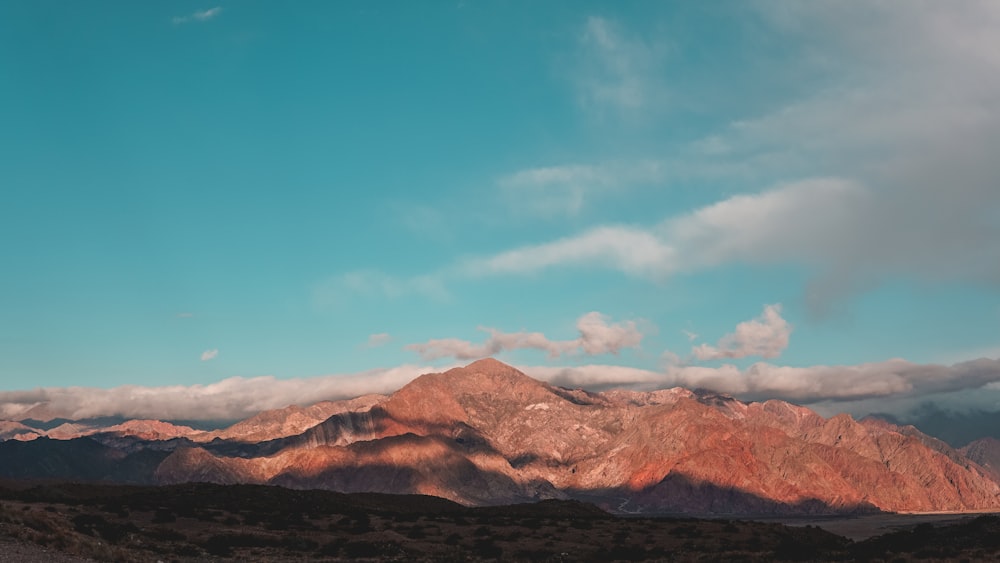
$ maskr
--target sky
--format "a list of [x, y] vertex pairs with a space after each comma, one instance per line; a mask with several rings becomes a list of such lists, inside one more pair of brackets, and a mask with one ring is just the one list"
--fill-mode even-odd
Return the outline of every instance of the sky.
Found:
[[556, 384], [591, 388], [705, 387], [750, 400], [779, 398], [813, 406], [823, 415], [883, 413], [914, 421], [923, 413], [1000, 414], [1000, 49], [1000, 4], [993, 2], [512, 2], [39, 2], [0, 3], [0, 418], [22, 418], [42, 405], [59, 416], [236, 417], [266, 408], [396, 389], [417, 375], [492, 356]]

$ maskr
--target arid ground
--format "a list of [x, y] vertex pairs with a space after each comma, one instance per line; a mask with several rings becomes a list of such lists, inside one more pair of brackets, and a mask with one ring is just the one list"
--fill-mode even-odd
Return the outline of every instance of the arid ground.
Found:
[[[449, 561], [515, 560], [586, 561], [633, 560], [695, 561], [726, 560], [759, 561], [787, 560], [892, 561], [927, 560], [993, 560], [1000, 555], [1000, 518], [995, 516], [887, 515], [783, 523], [745, 520], [681, 518], [627, 518], [612, 516], [582, 502], [548, 501], [531, 505], [467, 508], [436, 497], [353, 494], [293, 490], [267, 486], [226, 486], [195, 484], [169, 487], [141, 487], [65, 484], [8, 484], [0, 490], [0, 552], [0, 561], [78, 561], [81, 557], [101, 561], [338, 561], [355, 559]], [[857, 538], [892, 529], [899, 530], [857, 542], [846, 536]]]

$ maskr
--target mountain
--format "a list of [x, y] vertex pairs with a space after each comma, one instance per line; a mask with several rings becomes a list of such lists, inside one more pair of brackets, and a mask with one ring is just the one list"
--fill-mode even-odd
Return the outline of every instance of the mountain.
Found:
[[11, 440], [15, 440], [26, 441], [35, 439], [44, 434], [37, 430], [19, 422], [9, 421], [0, 421], [0, 441]]
[[580, 498], [626, 512], [822, 512], [876, 509], [902, 511], [981, 509], [1000, 506], [1000, 490], [983, 469], [944, 444], [911, 429], [880, 422], [859, 422], [844, 414], [827, 420], [807, 409], [779, 401], [748, 404], [713, 393], [674, 389], [645, 393], [622, 391], [592, 393], [549, 386], [495, 360], [482, 360], [463, 368], [421, 376], [369, 410], [342, 412], [297, 436], [259, 444], [257, 452], [187, 448], [174, 452], [156, 471], [157, 482], [174, 483], [195, 480], [281, 484], [301, 488], [328, 488], [345, 491], [413, 492], [440, 496], [471, 505], [548, 498]]
[[231, 440], [250, 443], [297, 435], [339, 413], [366, 410], [384, 401], [386, 397], [382, 395], [371, 394], [344, 401], [327, 401], [304, 407], [293, 405], [282, 409], [268, 410], [221, 430], [206, 432], [193, 438], [198, 441], [209, 441], [214, 439]]
[[1000, 440], [991, 437], [987, 437], [974, 441], [963, 447], [959, 451], [969, 459], [983, 467], [994, 480], [1000, 482]]
[[[428, 494], [470, 505], [504, 504], [545, 499], [577, 499], [623, 513], [821, 513], [867, 511], [928, 511], [1000, 508], [1000, 488], [988, 470], [949, 446], [914, 429], [875, 419], [857, 421], [845, 414], [826, 419], [805, 408], [777, 400], [748, 404], [720, 394], [678, 388], [651, 392], [613, 391], [598, 393], [560, 388], [538, 381], [499, 361], [488, 359], [442, 373], [424, 374], [388, 397], [377, 396], [269, 411], [216, 433], [190, 434], [152, 442], [133, 436], [120, 444], [94, 435], [101, 446], [128, 456], [147, 455], [136, 467], [132, 481], [171, 484], [190, 482], [274, 484], [292, 488]], [[0, 442], [0, 475], [10, 475], [7, 446]], [[48, 439], [36, 453], [43, 454], [59, 443]]]

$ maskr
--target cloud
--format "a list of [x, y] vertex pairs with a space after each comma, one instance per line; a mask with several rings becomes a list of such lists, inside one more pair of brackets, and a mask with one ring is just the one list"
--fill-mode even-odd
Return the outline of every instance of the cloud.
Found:
[[369, 336], [367, 343], [367, 348], [375, 348], [383, 346], [392, 340], [392, 336], [387, 333], [377, 333]]
[[351, 300], [358, 296], [396, 298], [417, 295], [440, 301], [447, 301], [449, 295], [439, 275], [423, 275], [411, 277], [399, 277], [375, 270], [358, 270], [331, 277], [313, 288], [313, 300], [316, 305], [323, 307], [334, 306]]
[[781, 315], [781, 304], [765, 305], [762, 315], [756, 319], [738, 323], [735, 332], [723, 337], [716, 346], [702, 344], [693, 348], [692, 353], [698, 360], [734, 359], [755, 356], [765, 358], [777, 358], [785, 348], [787, 348], [792, 327]]
[[480, 328], [489, 334], [487, 340], [479, 344], [454, 338], [434, 339], [421, 343], [409, 345], [405, 348], [416, 352], [426, 361], [442, 358], [454, 358], [458, 360], [476, 359], [495, 355], [501, 352], [522, 349], [532, 349], [544, 351], [553, 358], [569, 354], [585, 354], [589, 356], [611, 353], [616, 354], [624, 348], [638, 348], [644, 335], [633, 320], [610, 324], [608, 317], [597, 312], [590, 312], [577, 319], [577, 326], [580, 336], [574, 340], [555, 341], [538, 332], [522, 332], [506, 333], [490, 328]]
[[207, 350], [202, 353], [200, 357], [201, 362], [214, 360], [219, 354], [219, 349], [210, 349], [212, 350]]
[[644, 229], [622, 226], [602, 226], [577, 235], [542, 244], [526, 246], [502, 252], [493, 256], [466, 260], [459, 269], [465, 276], [474, 277], [492, 275], [537, 273], [554, 267], [570, 265], [611, 268], [633, 276], [654, 279], [664, 279], [676, 270], [676, 251], [655, 234]]
[[418, 376], [435, 370], [424, 366], [404, 365], [394, 368], [373, 370], [347, 375], [330, 375], [306, 378], [284, 379], [268, 376], [246, 378], [234, 377], [206, 385], [149, 387], [130, 385], [106, 389], [86, 387], [44, 388], [27, 391], [0, 392], [0, 419], [19, 420], [26, 418], [49, 420], [56, 418], [80, 419], [108, 416], [170, 420], [233, 420], [245, 418], [264, 410], [280, 408], [293, 404], [308, 405], [321, 401], [345, 399], [372, 393], [390, 393]]
[[507, 204], [516, 209], [545, 217], [578, 215], [588, 201], [610, 194], [620, 195], [622, 189], [632, 185], [655, 182], [661, 179], [664, 174], [662, 162], [654, 160], [613, 162], [598, 165], [574, 164], [524, 169], [498, 179], [497, 183]]
[[894, 396], [923, 397], [966, 389], [977, 389], [1000, 380], [1000, 360], [980, 359], [947, 366], [931, 364], [915, 364], [899, 358], [887, 361], [849, 366], [819, 366], [799, 367], [777, 366], [765, 363], [757, 363], [742, 371], [730, 364], [715, 368], [695, 366], [672, 367], [667, 370], [667, 382], [692, 388], [702, 387], [752, 400], [779, 398], [798, 402], [841, 401]]
[[[615, 388], [651, 390], [680, 386], [692, 389], [703, 388], [733, 395], [744, 400], [782, 399], [812, 405], [826, 415], [848, 411], [860, 416], [875, 412], [904, 412], [941, 397], [956, 396], [956, 404], [969, 405], [968, 397], [986, 397], [992, 412], [1000, 409], [1000, 360], [985, 358], [951, 365], [917, 364], [900, 359], [850, 366], [822, 366], [792, 367], [758, 363], [743, 370], [729, 364], [717, 367], [669, 365], [663, 372], [611, 365], [518, 367], [528, 375], [557, 385], [594, 391]], [[268, 376], [246, 378], [236, 377], [205, 385], [149, 387], [130, 385], [106, 389], [83, 387], [53, 388], [0, 392], [0, 419], [12, 420], [65, 418], [76, 419], [110, 416], [172, 420], [232, 420], [245, 418], [263, 410], [280, 408], [293, 404], [306, 405], [325, 400], [345, 399], [371, 393], [391, 393], [421, 374], [448, 369], [408, 365], [374, 370], [352, 374], [285, 379]]]
[[699, 338], [699, 334], [693, 332], [685, 329], [680, 332], [687, 338], [689, 342], [692, 342]]
[[[687, 149], [700, 154], [701, 174], [725, 173], [738, 182], [757, 178], [761, 187], [725, 197], [688, 213], [670, 214], [654, 225], [593, 225], [577, 233], [465, 261], [459, 271], [471, 275], [534, 274], [558, 267], [604, 268], [655, 281], [732, 264], [801, 266], [811, 276], [802, 294], [813, 313], [823, 314], [839, 301], [891, 279], [907, 278], [938, 283], [974, 283], [1000, 287], [1000, 191], [996, 187], [1000, 164], [992, 149], [1000, 143], [1000, 92], [1000, 5], [994, 2], [968, 2], [959, 10], [932, 2], [883, 2], [862, 8], [822, 0], [789, 7], [783, 2], [757, 2], [765, 28], [802, 48], [782, 68], [789, 73], [822, 68], [826, 76], [822, 87], [796, 89], [800, 94], [759, 113], [749, 113], [701, 137]], [[583, 35], [598, 69], [584, 81], [583, 96], [591, 105], [638, 106], [646, 99], [642, 79], [636, 76], [634, 50], [611, 21], [591, 17]], [[541, 207], [573, 214], [583, 207], [587, 197], [616, 179], [603, 165], [576, 164], [527, 170], [504, 179], [510, 189], [539, 191]]]
[[648, 370], [623, 366], [605, 365], [586, 365], [567, 367], [533, 366], [518, 366], [519, 370], [532, 377], [559, 386], [569, 388], [582, 388], [594, 391], [604, 390], [614, 388], [655, 388], [663, 383], [665, 377], [662, 373]]
[[190, 312], [180, 312], [182, 313], [178, 313], [174, 316], [177, 318], [193, 318], [194, 314]]
[[658, 74], [656, 68], [663, 58], [663, 47], [629, 34], [613, 21], [593, 15], [585, 22], [580, 37], [580, 48], [575, 79], [580, 104], [586, 109], [625, 111], [633, 111], [647, 108], [664, 97], [664, 90], [655, 78]]
[[172, 22], [175, 24], [194, 23], [206, 22], [218, 16], [224, 10], [220, 7], [214, 7], [201, 11], [196, 11], [191, 14], [184, 16], [177, 16], [172, 18]]

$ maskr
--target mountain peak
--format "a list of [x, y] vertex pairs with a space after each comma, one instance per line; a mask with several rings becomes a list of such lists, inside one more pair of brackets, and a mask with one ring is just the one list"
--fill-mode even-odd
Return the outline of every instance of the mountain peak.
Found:
[[460, 369], [488, 374], [514, 372], [521, 374], [521, 372], [512, 366], [491, 357], [487, 357], [471, 363]]

